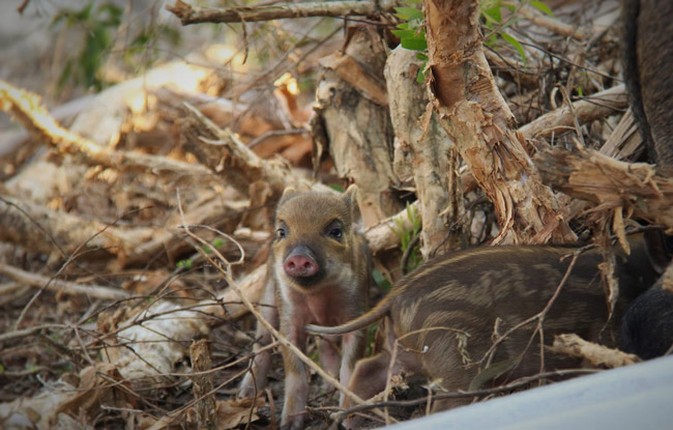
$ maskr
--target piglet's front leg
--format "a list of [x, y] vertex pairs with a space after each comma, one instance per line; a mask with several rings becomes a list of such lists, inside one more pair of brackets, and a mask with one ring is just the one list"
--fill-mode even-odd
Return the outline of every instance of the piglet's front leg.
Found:
[[[342, 344], [342, 356], [339, 379], [342, 386], [347, 387], [350, 381], [353, 370], [359, 358], [363, 356], [366, 344], [365, 333], [361, 330], [343, 335]], [[345, 394], [341, 391], [339, 401], [339, 406], [344, 407], [346, 398]]]
[[[305, 408], [307, 403], [309, 386], [308, 381], [309, 376], [307, 367], [295, 353], [283, 345], [282, 350], [285, 374], [285, 388], [284, 405], [281, 418], [281, 430], [300, 430], [304, 428]], [[281, 331], [289, 328], [290, 333], [286, 334], [288, 340], [297, 347], [300, 351], [304, 352], [306, 348], [306, 335], [303, 331], [303, 326], [299, 325], [300, 329], [293, 327], [281, 327]]]

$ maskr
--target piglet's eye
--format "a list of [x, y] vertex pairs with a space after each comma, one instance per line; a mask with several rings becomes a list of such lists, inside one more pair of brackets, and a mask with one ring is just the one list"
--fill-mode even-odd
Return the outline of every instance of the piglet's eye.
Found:
[[286, 237], [287, 233], [286, 228], [284, 227], [280, 227], [276, 229], [275, 233], [276, 239], [282, 239]]
[[341, 240], [343, 237], [344, 232], [343, 227], [339, 224], [341, 223], [334, 223], [328, 227], [327, 231], [327, 235], [332, 238], [334, 239]]

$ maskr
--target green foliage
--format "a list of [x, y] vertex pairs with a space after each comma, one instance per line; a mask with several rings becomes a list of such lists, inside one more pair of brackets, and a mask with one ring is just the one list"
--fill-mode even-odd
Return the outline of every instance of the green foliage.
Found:
[[378, 323], [370, 325], [367, 329], [366, 334], [366, 347], [365, 356], [369, 357], [373, 355], [375, 351], [374, 351], [376, 344], [376, 336], [380, 325]]
[[54, 24], [63, 23], [69, 28], [80, 27], [85, 30], [84, 46], [78, 56], [68, 60], [59, 80], [59, 87], [63, 87], [68, 80], [99, 90], [104, 87], [98, 73], [113, 42], [111, 32], [115, 31], [121, 23], [122, 9], [118, 6], [109, 2], [102, 3], [94, 8], [95, 1], [91, 1], [78, 11], [68, 10], [62, 11], [54, 17]]
[[216, 238], [210, 243], [212, 244], [203, 245], [201, 249], [207, 255], [213, 254], [213, 250], [221, 248], [224, 244], [224, 240], [220, 238]]
[[[489, 47], [495, 47], [502, 41], [509, 45], [515, 49], [524, 63], [527, 61], [526, 53], [520, 41], [512, 35], [505, 32], [504, 30], [516, 21], [517, 17], [516, 13], [519, 8], [525, 5], [529, 5], [547, 15], [553, 15], [551, 9], [541, 1], [535, 0], [482, 0], [480, 5], [482, 21], [484, 26], [487, 31], [484, 43]], [[505, 10], [511, 12], [508, 14], [502, 14]]]
[[[517, 38], [503, 31], [516, 20], [517, 9], [525, 5], [530, 6], [547, 15], [553, 15], [552, 11], [544, 2], [537, 0], [481, 0], [480, 6], [482, 21], [487, 34], [484, 42], [486, 46], [495, 47], [502, 41], [511, 46], [517, 52], [524, 64], [527, 60], [523, 45]], [[418, 58], [423, 61], [423, 65], [417, 76], [417, 81], [422, 84], [428, 60], [424, 16], [420, 7], [421, 0], [407, 0], [407, 6], [395, 8], [395, 14], [402, 22], [391, 32], [400, 38], [401, 47], [418, 52]], [[502, 14], [506, 10], [511, 13]]]
[[[90, 1], [79, 10], [64, 9], [53, 18], [52, 26], [63, 25], [70, 29], [82, 29], [84, 38], [82, 47], [69, 51], [70, 57], [65, 60], [65, 65], [58, 81], [58, 89], [63, 89], [67, 83], [84, 86], [100, 92], [106, 85], [100, 72], [113, 48], [115, 39], [124, 19], [123, 9], [113, 2]], [[172, 45], [177, 45], [180, 41], [180, 35], [177, 30], [165, 25], [156, 25], [152, 23], [146, 27], [131, 39], [124, 49], [122, 58], [125, 64], [134, 68], [151, 64], [156, 60], [152, 50], [147, 48], [155, 44], [159, 40], [165, 40]]]
[[385, 292], [389, 292], [392, 287], [391, 282], [383, 275], [379, 269], [374, 268], [372, 271], [372, 277], [375, 283], [381, 290]]
[[422, 11], [419, 7], [421, 2], [420, 0], [407, 0], [407, 7], [395, 7], [395, 14], [402, 22], [396, 26], [396, 29], [390, 32], [399, 37], [401, 46], [406, 49], [417, 51], [417, 58], [424, 62], [417, 75], [417, 82], [421, 84], [424, 80], [424, 75], [428, 59], [427, 52], [427, 44], [425, 30], [424, 16]]
[[397, 29], [392, 31], [393, 34], [399, 37], [402, 47], [410, 50], [423, 51], [427, 50], [427, 44], [425, 36], [425, 31], [423, 26], [424, 20], [423, 12], [418, 9], [410, 7], [395, 7], [397, 17], [404, 21], [397, 25]]
[[186, 259], [180, 260], [175, 264], [178, 269], [182, 269], [187, 270], [191, 269], [193, 265], [193, 260], [190, 258]]

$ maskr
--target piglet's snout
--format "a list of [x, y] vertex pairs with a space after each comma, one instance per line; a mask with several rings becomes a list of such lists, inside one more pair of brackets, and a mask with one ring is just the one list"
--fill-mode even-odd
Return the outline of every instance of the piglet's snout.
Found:
[[311, 277], [318, 273], [319, 269], [319, 266], [313, 253], [308, 247], [301, 245], [296, 247], [289, 253], [284, 262], [283, 267], [286, 274], [292, 277]]

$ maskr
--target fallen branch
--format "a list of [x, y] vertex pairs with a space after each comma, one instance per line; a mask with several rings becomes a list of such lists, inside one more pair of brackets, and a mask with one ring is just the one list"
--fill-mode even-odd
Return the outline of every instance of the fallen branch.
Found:
[[366, 1], [344, 1], [297, 3], [278, 3], [253, 7], [217, 8], [195, 7], [180, 0], [176, 0], [175, 5], [167, 6], [167, 10], [171, 12], [180, 19], [182, 25], [188, 25], [202, 23], [223, 23], [268, 21], [289, 18], [322, 17], [367, 16], [375, 16], [385, 12], [391, 12], [395, 6], [400, 6], [403, 2], [394, 0]]
[[654, 166], [642, 163], [627, 163], [616, 160], [591, 149], [582, 149], [572, 152], [561, 149], [549, 149], [538, 153], [534, 158], [544, 182], [571, 196], [592, 202], [597, 205], [593, 210], [613, 210], [622, 208], [635, 216], [667, 227], [669, 231], [673, 230], [673, 179], [656, 175]]
[[73, 214], [50, 210], [45, 207], [4, 195], [0, 195], [0, 223], [3, 227], [0, 231], [0, 241], [6, 241], [20, 245], [31, 251], [47, 254], [59, 251], [64, 258], [78, 252], [96, 250], [120, 257], [133, 254], [133, 249], [148, 240], [155, 234], [155, 230], [151, 228], [142, 228], [124, 229], [91, 220], [87, 220]]
[[575, 120], [580, 124], [582, 124], [611, 115], [628, 108], [628, 99], [625, 86], [621, 84], [584, 98], [574, 103], [570, 106], [566, 105], [545, 114], [517, 129], [527, 139], [548, 137], [574, 129]]
[[101, 146], [96, 143], [60, 126], [41, 103], [40, 97], [25, 90], [19, 89], [4, 81], [0, 80], [0, 108], [10, 114], [28, 130], [39, 138], [54, 145], [62, 152], [81, 155], [90, 163], [119, 169], [132, 168], [138, 168], [155, 172], [162, 171], [177, 173], [183, 175], [208, 175], [212, 173], [203, 166], [154, 155], [118, 151]]
[[635, 355], [626, 353], [597, 344], [585, 340], [575, 334], [563, 334], [555, 336], [553, 344], [549, 349], [553, 352], [565, 354], [574, 357], [582, 358], [588, 360], [593, 366], [605, 366], [610, 368], [621, 367], [639, 362], [641, 360]]
[[[83, 218], [73, 214], [51, 210], [43, 206], [0, 194], [0, 225], [4, 226], [0, 231], [0, 240], [17, 244], [31, 251], [45, 254], [60, 253], [63, 258], [79, 252], [78, 258], [100, 258], [101, 254], [83, 251], [102, 251], [109, 256], [118, 257], [117, 268], [143, 262], [149, 258], [162, 253], [173, 255], [188, 249], [191, 245], [184, 241], [182, 234], [177, 229], [177, 219], [173, 223], [169, 220], [166, 228], [135, 227], [121, 227]], [[206, 224], [232, 231], [238, 223], [246, 206], [246, 202], [224, 201], [213, 196], [210, 200], [189, 211], [186, 219], [192, 224]]]
[[575, 26], [562, 22], [555, 18], [543, 14], [535, 8], [527, 5], [524, 5], [517, 9], [517, 13], [529, 20], [533, 23], [548, 30], [563, 36], [571, 37], [577, 40], [585, 40], [588, 36], [587, 32]]
[[103, 300], [121, 300], [129, 297], [128, 293], [121, 290], [98, 285], [86, 284], [81, 284], [48, 277], [33, 273], [27, 272], [7, 264], [0, 263], [0, 274], [22, 284], [38, 288], [43, 288], [48, 291], [56, 292], [60, 294], [75, 295], [81, 295]]
[[248, 195], [251, 185], [256, 183], [268, 186], [272, 194], [268, 202], [274, 204], [287, 186], [325, 191], [332, 191], [327, 186], [296, 175], [291, 171], [288, 165], [278, 159], [268, 160], [262, 159], [246, 146], [236, 135], [229, 130], [220, 128], [207, 118], [197, 109], [189, 104], [184, 103], [187, 115], [181, 126], [186, 149], [194, 153], [198, 160], [217, 174], [223, 176], [226, 182], [242, 193]]

